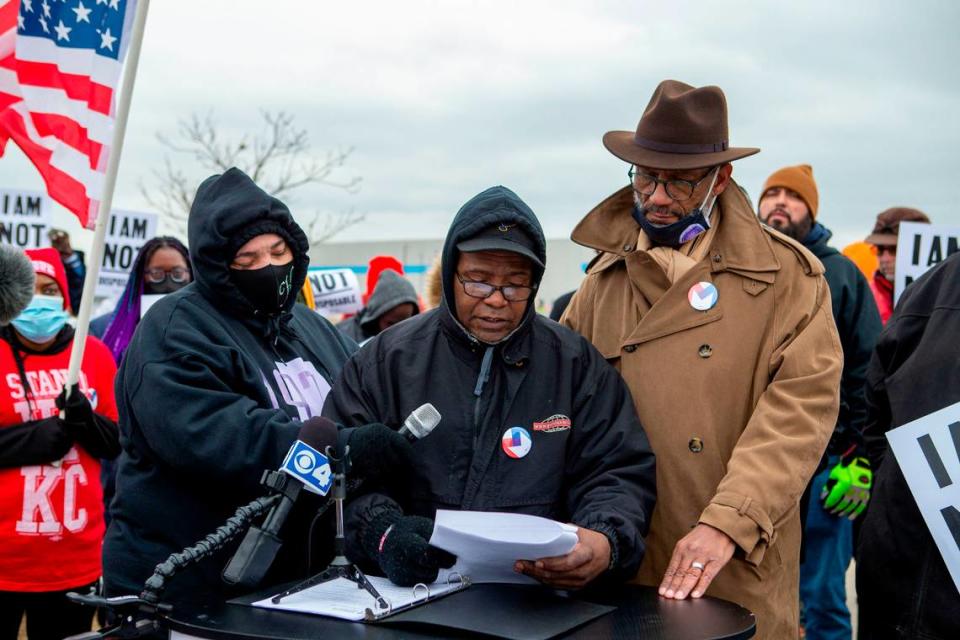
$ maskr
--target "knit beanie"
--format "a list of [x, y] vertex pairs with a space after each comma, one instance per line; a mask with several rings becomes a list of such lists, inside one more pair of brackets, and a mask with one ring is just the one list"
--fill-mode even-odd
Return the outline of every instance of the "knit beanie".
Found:
[[811, 166], [807, 164], [783, 167], [772, 174], [766, 181], [761, 192], [761, 199], [767, 190], [774, 187], [781, 187], [789, 189], [799, 194], [807, 205], [812, 218], [816, 219], [818, 208], [818, 193]]

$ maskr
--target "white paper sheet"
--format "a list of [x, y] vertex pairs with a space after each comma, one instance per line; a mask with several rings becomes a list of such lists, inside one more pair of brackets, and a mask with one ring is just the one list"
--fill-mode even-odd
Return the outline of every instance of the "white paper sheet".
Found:
[[[286, 597], [279, 603], [274, 604], [270, 598], [255, 602], [253, 606], [322, 615], [355, 621], [363, 620], [366, 609], [370, 609], [375, 612], [380, 612], [372, 595], [364, 589], [358, 588], [357, 584], [344, 578], [339, 579], [313, 586], [305, 590]], [[394, 610], [421, 600], [426, 599], [428, 592], [422, 588], [402, 587], [392, 584], [387, 578], [368, 576], [368, 580], [388, 602]], [[460, 584], [449, 584], [439, 581], [428, 585], [430, 598], [459, 588]]]
[[529, 584], [537, 581], [513, 571], [514, 562], [519, 559], [532, 560], [563, 555], [571, 551], [578, 541], [576, 526], [558, 522], [545, 518], [522, 514], [494, 512], [459, 511], [438, 510], [430, 544], [456, 555], [458, 559], [454, 568], [440, 573], [440, 582], [453, 572], [469, 578], [474, 583], [488, 582]]

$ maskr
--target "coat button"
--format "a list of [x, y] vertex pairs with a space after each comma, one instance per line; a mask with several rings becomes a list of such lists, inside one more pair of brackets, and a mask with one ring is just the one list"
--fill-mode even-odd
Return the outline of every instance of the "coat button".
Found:
[[624, 347], [624, 350], [628, 353], [632, 353], [636, 350], [637, 346], [637, 345], [632, 344]]
[[694, 437], [689, 440], [688, 445], [689, 450], [694, 453], [700, 453], [703, 449], [703, 444], [702, 440], [698, 437]]
[[720, 254], [715, 254], [713, 257], [713, 261], [716, 263], [720, 263], [722, 260], [722, 258]]
[[626, 252], [631, 252], [633, 249], [634, 248], [632, 244], [626, 244], [623, 246], [623, 250]]
[[712, 347], [708, 344], [702, 344], [698, 350], [698, 354], [700, 357], [705, 359], [711, 357], [713, 351]]

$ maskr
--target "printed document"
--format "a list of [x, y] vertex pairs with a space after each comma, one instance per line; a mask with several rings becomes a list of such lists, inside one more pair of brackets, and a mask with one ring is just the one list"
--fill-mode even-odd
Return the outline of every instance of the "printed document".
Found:
[[[355, 621], [363, 620], [367, 609], [382, 614], [389, 610], [378, 609], [376, 601], [370, 593], [353, 582], [344, 578], [337, 579], [316, 585], [283, 598], [280, 603], [275, 603], [269, 598], [252, 603], [254, 606], [321, 615]], [[426, 600], [462, 587], [459, 583], [434, 582], [425, 588], [421, 586], [414, 588], [396, 586], [385, 577], [366, 576], [369, 581], [390, 605], [390, 610], [396, 610], [411, 604]]]
[[578, 541], [576, 526], [536, 516], [512, 513], [438, 510], [430, 544], [457, 556], [457, 562], [451, 569], [441, 572], [439, 581], [443, 583], [448, 575], [456, 573], [474, 583], [511, 583], [526, 584], [537, 583], [533, 578], [516, 573], [512, 568], [517, 559], [532, 560], [563, 555], [571, 551]]

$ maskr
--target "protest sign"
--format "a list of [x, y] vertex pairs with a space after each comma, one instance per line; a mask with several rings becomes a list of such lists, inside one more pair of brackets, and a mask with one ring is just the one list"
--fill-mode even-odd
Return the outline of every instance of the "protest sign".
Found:
[[158, 222], [157, 214], [113, 209], [106, 235], [102, 263], [96, 293], [97, 297], [116, 298], [122, 293], [139, 250], [145, 242], [155, 236]]
[[956, 587], [960, 592], [960, 402], [890, 431], [886, 435], [901, 470], [927, 526], [950, 572]]
[[956, 226], [935, 225], [913, 222], [902, 222], [899, 227], [895, 273], [894, 303], [900, 300], [900, 296], [906, 287], [928, 270], [945, 259], [951, 254], [960, 250], [960, 227]]
[[308, 272], [308, 279], [311, 285], [314, 298], [316, 311], [326, 316], [338, 314], [352, 314], [358, 312], [362, 307], [361, 292], [356, 274], [350, 269], [343, 268], [329, 269], [311, 267]]
[[16, 246], [25, 249], [31, 249], [51, 246], [46, 234], [52, 223], [52, 213], [49, 198], [41, 192], [10, 189], [0, 189], [0, 243]]

